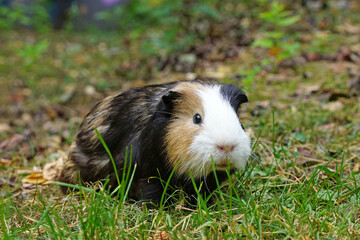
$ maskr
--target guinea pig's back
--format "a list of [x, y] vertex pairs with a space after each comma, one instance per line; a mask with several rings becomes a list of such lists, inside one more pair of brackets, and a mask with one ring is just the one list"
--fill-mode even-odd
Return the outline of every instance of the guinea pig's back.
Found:
[[90, 182], [105, 178], [114, 172], [113, 167], [107, 152], [98, 137], [94, 129], [96, 128], [104, 140], [111, 153], [115, 160], [117, 166], [122, 166], [125, 156], [127, 147], [132, 147], [132, 156], [133, 163], [138, 161], [141, 147], [140, 137], [144, 130], [148, 125], [164, 92], [173, 87], [174, 83], [162, 85], [152, 85], [144, 87], [130, 89], [112, 96], [106, 97], [95, 105], [86, 116], [81, 124], [75, 140], [72, 145], [69, 154], [59, 178], [59, 181], [77, 184], [79, 177], [85, 182]]

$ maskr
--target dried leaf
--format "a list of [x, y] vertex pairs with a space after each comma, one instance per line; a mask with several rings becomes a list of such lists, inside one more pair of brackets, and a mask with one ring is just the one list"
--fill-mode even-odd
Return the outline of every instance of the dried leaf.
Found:
[[62, 141], [61, 136], [57, 135], [52, 135], [47, 138], [47, 144], [49, 149], [54, 150], [58, 150], [60, 147]]
[[5, 140], [0, 143], [0, 150], [4, 150], [0, 152], [2, 157], [6, 159], [11, 159], [14, 153], [17, 152], [22, 154], [27, 160], [32, 159], [35, 155], [37, 149], [33, 146], [29, 139], [29, 134], [14, 134], [9, 138]]
[[353, 172], [358, 172], [360, 169], [360, 163], [356, 163], [353, 168]]
[[21, 121], [22, 121], [24, 125], [29, 124], [33, 121], [33, 119], [31, 115], [27, 113], [25, 113], [21, 115]]
[[146, 82], [142, 80], [140, 80], [133, 82], [131, 85], [131, 87], [142, 87], [146, 85]]
[[296, 92], [298, 96], [309, 96], [320, 91], [321, 87], [320, 85], [316, 84], [312, 85], [300, 86]]
[[21, 102], [23, 100], [24, 96], [19, 92], [15, 93], [13, 93], [10, 97], [10, 101], [15, 102]]
[[170, 239], [169, 238], [169, 236], [167, 232], [165, 231], [161, 231], [163, 232], [157, 233], [153, 236], [153, 239], [160, 240]]
[[360, 52], [360, 43], [356, 43], [358, 44], [355, 44], [351, 46], [350, 47], [351, 51], [354, 52]]
[[96, 94], [96, 90], [94, 86], [90, 85], [87, 85], [84, 89], [84, 93], [89, 96], [92, 96]]
[[360, 26], [350, 24], [349, 22], [345, 22], [344, 24], [336, 27], [336, 30], [340, 32], [341, 33], [355, 34], [359, 34], [360, 32]]
[[7, 150], [8, 150], [12, 149], [16, 147], [21, 143], [23, 142], [28, 138], [24, 135], [18, 134], [14, 134], [9, 138], [1, 142], [0, 143], [0, 149]]
[[54, 108], [49, 107], [45, 107], [45, 111], [50, 119], [53, 120], [57, 117], [57, 113], [56, 110], [52, 109]]
[[5, 123], [0, 123], [0, 133], [7, 132], [9, 132], [11, 129], [9, 125]]
[[278, 47], [271, 47], [268, 52], [269, 55], [272, 56], [276, 57], [277, 56], [282, 52], [282, 48]]
[[285, 82], [289, 81], [289, 77], [285, 74], [269, 74], [271, 73], [267, 74], [266, 78], [267, 82], [272, 83], [276, 83]]
[[224, 66], [220, 66], [215, 69], [208, 69], [204, 72], [203, 77], [213, 79], [219, 79], [224, 78], [228, 75], [232, 73], [232, 71], [230, 67]]
[[334, 101], [336, 102], [330, 102], [324, 105], [322, 105], [322, 109], [331, 111], [333, 112], [341, 110], [344, 108], [344, 104], [343, 103], [339, 101]]
[[70, 84], [65, 87], [65, 91], [61, 97], [61, 102], [64, 103], [68, 102], [73, 96], [75, 92], [76, 88], [77, 87], [73, 84]]
[[21, 180], [23, 182], [21, 183], [38, 184], [49, 184], [50, 182], [46, 179], [43, 176], [43, 172], [41, 171], [36, 171], [38, 172], [33, 172], [29, 175], [25, 177]]
[[343, 92], [335, 91], [332, 89], [325, 89], [323, 90], [317, 94], [317, 99], [321, 101], [336, 101], [341, 98], [348, 98], [351, 96], [348, 94]]
[[340, 74], [346, 74], [350, 68], [354, 66], [354, 64], [353, 63], [341, 61], [342, 62], [337, 62], [328, 64], [328, 68], [335, 73]]
[[43, 175], [44, 179], [51, 180], [55, 180], [57, 179], [59, 174], [61, 171], [63, 164], [64, 166], [64, 161], [63, 156], [60, 156], [57, 160], [49, 163], [45, 164], [43, 171]]
[[9, 165], [11, 162], [11, 160], [7, 159], [0, 159], [0, 166], [2, 166]]
[[234, 215], [232, 219], [234, 221], [238, 221], [240, 219], [244, 218], [245, 215], [243, 214], [236, 214], [238, 215]]
[[350, 57], [351, 53], [352, 53], [350, 48], [346, 46], [347, 47], [341, 47], [338, 52], [336, 56], [335, 55], [335, 60], [338, 61], [345, 61], [343, 60], [347, 61], [352, 59]]
[[300, 157], [301, 158], [297, 159], [296, 163], [305, 166], [311, 166], [317, 164], [316, 157], [315, 153], [310, 149], [306, 147], [302, 146], [298, 147], [297, 148], [297, 152], [299, 153]]
[[314, 52], [310, 53], [308, 53], [305, 55], [305, 59], [309, 62], [318, 61], [322, 59], [323, 57], [320, 53]]
[[290, 58], [282, 60], [279, 64], [279, 67], [288, 68], [298, 65], [300, 65], [306, 63], [306, 61], [307, 61], [305, 57], [301, 56], [297, 56], [297, 57]]
[[318, 129], [322, 131], [331, 132], [336, 131], [337, 133], [341, 133], [345, 131], [346, 130], [344, 126], [339, 126], [334, 123], [329, 123], [318, 127]]
[[328, 123], [330, 124], [326, 124], [319, 127], [318, 129], [324, 131], [333, 131], [335, 127], [335, 123]]

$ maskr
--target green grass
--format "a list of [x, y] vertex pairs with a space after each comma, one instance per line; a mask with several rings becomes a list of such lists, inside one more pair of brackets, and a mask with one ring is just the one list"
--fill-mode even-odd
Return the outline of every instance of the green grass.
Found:
[[[275, 122], [268, 124], [268, 133], [264, 126], [262, 134], [270, 134], [273, 140], [267, 143], [260, 138], [254, 150], [261, 156], [261, 162], [252, 161], [245, 172], [233, 175], [214, 195], [216, 199], [215, 204], [207, 204], [202, 198], [198, 198], [198, 204], [190, 207], [184, 204], [184, 195], [174, 196], [178, 199], [173, 205], [152, 209], [124, 202], [122, 197], [116, 198], [112, 197], [105, 191], [95, 191], [91, 188], [79, 187], [79, 191], [68, 196], [52, 195], [48, 199], [45, 193], [52, 190], [45, 187], [33, 195], [32, 199], [20, 200], [9, 197], [1, 200], [0, 215], [3, 239], [13, 238], [92, 239], [96, 238], [109, 239], [140, 238], [138, 239], [158, 238], [166, 236], [172, 239], [196, 238], [227, 239], [246, 238], [250, 239], [267, 238], [287, 238], [304, 239], [311, 238], [330, 239], [359, 238], [359, 213], [360, 207], [359, 174], [347, 171], [349, 167], [348, 159], [349, 155], [348, 148], [357, 143], [358, 135], [352, 136], [338, 150], [343, 152], [333, 157], [326, 155], [320, 158], [321, 162], [308, 171], [296, 165], [292, 144], [298, 144], [298, 140], [290, 138], [287, 144], [283, 143], [285, 135], [279, 134], [280, 128], [275, 118]], [[122, 194], [126, 191], [121, 184]], [[270, 112], [274, 117], [278, 112]], [[123, 177], [121, 183], [126, 182]]]
[[293, 179], [289, 174], [279, 172], [275, 166], [262, 166], [256, 165], [245, 173], [246, 177], [232, 176], [222, 191], [216, 191], [216, 203], [208, 207], [199, 197], [198, 205], [190, 208], [186, 207], [180, 202], [168, 208], [152, 209], [141, 208], [136, 204], [121, 203], [104, 192], [98, 192], [87, 189], [82, 189], [76, 194], [47, 199], [41, 194], [37, 194], [32, 202], [20, 207], [10, 199], [1, 202], [1, 221], [3, 239], [15, 237], [60, 239], [69, 238], [91, 239], [98, 238], [112, 239], [137, 238], [141, 239], [154, 237], [161, 233], [174, 239], [189, 238], [236, 238], [240, 237], [249, 238], [300, 238], [315, 237], [335, 239], [351, 238], [355, 239], [359, 237], [359, 207], [360, 203], [358, 178], [355, 174], [347, 176], [343, 173], [345, 165], [339, 165], [335, 172], [331, 171], [326, 165], [315, 168], [311, 174], [298, 178]]

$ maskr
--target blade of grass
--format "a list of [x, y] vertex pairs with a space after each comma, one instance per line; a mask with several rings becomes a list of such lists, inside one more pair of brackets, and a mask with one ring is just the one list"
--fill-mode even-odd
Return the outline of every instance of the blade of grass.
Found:
[[6, 215], [5, 212], [5, 207], [6, 205], [4, 199], [5, 201], [5, 199], [1, 197], [0, 200], [0, 222], [3, 235], [4, 239], [8, 239], [9, 235], [8, 237], [8, 229], [6, 224], [5, 215]]
[[97, 136], [102, 144], [106, 151], [109, 156], [113, 166], [116, 178], [119, 186], [121, 185], [121, 184], [117, 170], [117, 168], [115, 162], [111, 153], [104, 140], [99, 132], [96, 127], [94, 129], [97, 135]]
[[160, 213], [163, 209], [164, 201], [166, 193], [170, 183], [171, 179], [180, 163], [182, 162], [180, 160], [175, 166], [169, 176], [164, 187], [164, 188], [160, 201], [160, 211], [159, 209]]

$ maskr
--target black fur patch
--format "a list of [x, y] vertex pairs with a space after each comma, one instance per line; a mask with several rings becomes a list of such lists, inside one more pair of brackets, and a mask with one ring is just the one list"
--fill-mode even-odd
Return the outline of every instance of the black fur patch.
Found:
[[221, 89], [220, 90], [221, 94], [231, 105], [234, 109], [236, 111], [237, 111], [241, 104], [244, 103], [248, 102], [248, 99], [246, 95], [241, 89], [234, 85], [221, 85]]
[[182, 95], [178, 92], [174, 91], [169, 91], [168, 93], [162, 96], [162, 101], [165, 106], [166, 109], [170, 111], [174, 110], [173, 109], [175, 100], [179, 99], [181, 96]]

